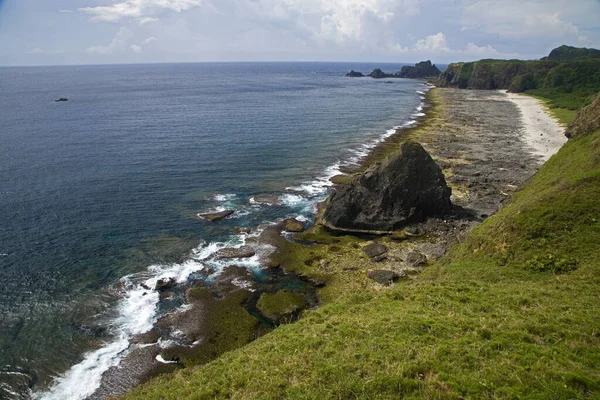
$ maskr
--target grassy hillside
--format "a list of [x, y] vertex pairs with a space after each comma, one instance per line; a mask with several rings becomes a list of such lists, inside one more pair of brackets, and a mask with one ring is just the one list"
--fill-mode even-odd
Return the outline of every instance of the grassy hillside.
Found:
[[[330, 297], [331, 301], [318, 309], [306, 312], [298, 323], [283, 326], [247, 346], [230, 352], [205, 366], [186, 369], [172, 376], [162, 376], [134, 390], [126, 399], [203, 399], [222, 398], [245, 399], [412, 399], [492, 398], [497, 399], [564, 399], [600, 397], [600, 320], [598, 316], [600, 271], [600, 130], [593, 134], [572, 139], [540, 169], [523, 190], [516, 192], [508, 205], [476, 228], [467, 239], [440, 262], [427, 268], [423, 274], [388, 288], [359, 287]], [[340, 248], [353, 245], [350, 238], [330, 246]]]

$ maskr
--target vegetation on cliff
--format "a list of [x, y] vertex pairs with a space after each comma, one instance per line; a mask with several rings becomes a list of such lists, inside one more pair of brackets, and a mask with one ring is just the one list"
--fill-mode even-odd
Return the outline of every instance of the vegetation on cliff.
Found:
[[573, 47], [573, 46], [562, 45], [560, 47], [553, 49], [550, 53], [548, 57], [542, 59], [553, 60], [579, 59], [600, 58], [600, 50], [594, 49]]
[[[450, 64], [434, 83], [438, 86], [478, 89], [503, 89], [513, 92], [522, 92], [543, 97], [550, 99], [550, 107], [576, 110], [591, 102], [591, 96], [600, 91], [600, 58], [587, 57], [572, 59], [557, 56], [556, 59], [549, 59], [531, 61], [513, 60], [482, 60], [474, 62]], [[590, 52], [594, 49], [575, 49]]]

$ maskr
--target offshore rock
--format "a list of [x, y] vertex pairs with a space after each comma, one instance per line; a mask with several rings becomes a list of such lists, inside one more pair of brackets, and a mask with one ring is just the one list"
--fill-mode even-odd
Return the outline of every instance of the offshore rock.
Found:
[[341, 186], [330, 198], [323, 216], [323, 224], [332, 229], [351, 231], [393, 231], [411, 223], [420, 222], [431, 216], [441, 216], [453, 208], [450, 200], [451, 190], [446, 183], [440, 168], [418, 142], [408, 141], [402, 144], [399, 151], [391, 154], [380, 163], [374, 164], [362, 175], [352, 182]]
[[198, 214], [198, 217], [213, 222], [221, 220], [233, 214], [235, 212], [232, 210], [225, 210], [223, 211], [211, 213], [202, 213]]
[[417, 63], [414, 67], [412, 66], [403, 66], [400, 71], [397, 75], [401, 78], [409, 78], [414, 79], [419, 78], [438, 77], [442, 72], [434, 65], [432, 65], [431, 61], [428, 60]]
[[238, 248], [230, 247], [223, 248], [217, 251], [216, 256], [217, 259], [246, 258], [251, 257], [255, 255], [255, 251], [252, 247], [248, 246], [236, 247]]
[[349, 77], [364, 77], [364, 76], [361, 72], [357, 72], [357, 71], [352, 70], [344, 76]]

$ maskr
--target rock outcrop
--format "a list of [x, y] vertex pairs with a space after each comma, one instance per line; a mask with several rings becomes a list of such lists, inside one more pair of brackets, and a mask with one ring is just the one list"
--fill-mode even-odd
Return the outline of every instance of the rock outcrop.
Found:
[[361, 72], [357, 72], [357, 71], [352, 70], [344, 76], [349, 77], [364, 77], [364, 76]]
[[430, 60], [417, 63], [414, 67], [412, 66], [403, 66], [400, 71], [396, 75], [401, 78], [408, 78], [415, 79], [422, 78], [435, 77], [440, 76], [441, 72], [436, 66], [432, 64]]
[[564, 134], [569, 138], [582, 135], [587, 135], [592, 133], [599, 129], [600, 129], [600, 94], [597, 94], [593, 102], [589, 105], [583, 108], [578, 112], [576, 117], [568, 126]]
[[380, 68], [376, 68], [367, 76], [369, 76], [376, 79], [387, 78], [394, 77], [394, 74], [390, 74], [383, 72]]
[[452, 209], [450, 198], [451, 190], [447, 185], [440, 168], [418, 142], [408, 141], [401, 145], [400, 150], [391, 154], [380, 163], [375, 164], [356, 180], [339, 188], [330, 198], [323, 216], [322, 224], [332, 229], [351, 231], [392, 231], [414, 222], [420, 222], [431, 216], [440, 216]]
[[208, 221], [215, 222], [225, 218], [233, 214], [235, 212], [232, 210], [225, 210], [223, 211], [216, 212], [210, 213], [199, 213], [198, 216], [199, 217], [203, 219]]

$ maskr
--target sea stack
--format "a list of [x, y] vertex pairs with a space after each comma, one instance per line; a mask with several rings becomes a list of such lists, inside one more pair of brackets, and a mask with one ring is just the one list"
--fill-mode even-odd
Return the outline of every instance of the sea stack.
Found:
[[389, 155], [383, 161], [372, 166], [356, 180], [338, 188], [329, 201], [323, 216], [323, 224], [332, 229], [352, 231], [393, 231], [411, 223], [420, 222], [431, 216], [440, 216], [453, 209], [450, 199], [451, 191], [446, 182], [440, 168], [420, 144], [411, 140], [403, 143], [398, 151]]

